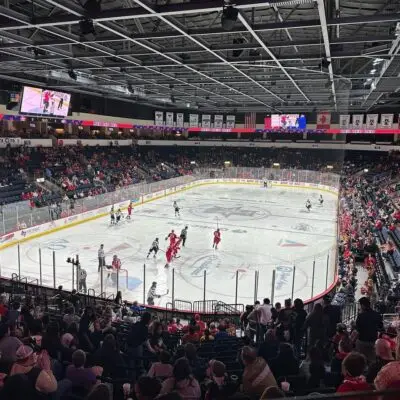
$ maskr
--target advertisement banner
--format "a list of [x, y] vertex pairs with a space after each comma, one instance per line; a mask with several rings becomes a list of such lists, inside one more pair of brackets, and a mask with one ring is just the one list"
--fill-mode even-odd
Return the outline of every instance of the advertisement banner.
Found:
[[235, 115], [227, 115], [226, 118], [226, 128], [231, 128], [229, 129], [235, 128]]
[[330, 129], [331, 121], [331, 113], [327, 112], [322, 112], [317, 114], [317, 121], [316, 128], [319, 129]]
[[184, 114], [182, 113], [177, 113], [176, 116], [176, 126], [179, 127], [184, 127]]
[[21, 138], [5, 137], [1, 137], [0, 140], [0, 147], [3, 148], [9, 145], [13, 147], [14, 146], [20, 146], [22, 143]]
[[158, 126], [162, 126], [164, 125], [164, 121], [163, 119], [164, 113], [161, 111], [155, 111], [155, 125]]
[[199, 115], [197, 114], [190, 114], [189, 117], [189, 126], [192, 127], [198, 127], [199, 125]]
[[381, 128], [388, 129], [392, 128], [393, 124], [393, 122], [394, 114], [381, 114]]
[[352, 128], [355, 129], [359, 129], [363, 127], [364, 114], [355, 114], [353, 115], [352, 116]]
[[205, 128], [210, 128], [211, 126], [211, 115], [208, 114], [204, 115], [203, 113], [202, 118], [202, 127]]
[[377, 128], [378, 120], [378, 114], [367, 114], [366, 121], [366, 129], [375, 129]]
[[348, 129], [350, 124], [350, 115], [346, 114], [348, 115], [340, 115], [340, 119], [339, 124], [340, 129]]
[[214, 128], [223, 128], [223, 115], [214, 115]]
[[174, 127], [174, 113], [172, 112], [166, 112], [166, 126], [172, 127], [173, 125]]

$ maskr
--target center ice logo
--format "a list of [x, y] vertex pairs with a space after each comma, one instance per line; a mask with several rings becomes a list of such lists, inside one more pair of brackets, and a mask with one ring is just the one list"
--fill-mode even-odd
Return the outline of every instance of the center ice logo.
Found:
[[228, 219], [237, 219], [241, 220], [248, 219], [259, 219], [268, 217], [270, 215], [268, 211], [264, 210], [256, 209], [253, 206], [251, 209], [240, 206], [233, 207], [213, 206], [203, 206], [205, 207], [194, 208], [190, 209], [193, 214], [198, 215], [202, 217], [207, 216], [219, 216]]

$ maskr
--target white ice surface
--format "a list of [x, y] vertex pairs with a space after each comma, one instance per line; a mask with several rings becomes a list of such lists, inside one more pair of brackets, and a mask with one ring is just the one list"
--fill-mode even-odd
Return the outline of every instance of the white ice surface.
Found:
[[[293, 264], [296, 266], [294, 296], [305, 300], [311, 297], [313, 263], [315, 259], [314, 295], [326, 290], [327, 256], [329, 252], [328, 287], [333, 280], [336, 236], [336, 215], [337, 199], [335, 195], [323, 192], [324, 202], [322, 208], [318, 203], [319, 191], [275, 187], [266, 189], [254, 186], [221, 184], [199, 187], [139, 206], [134, 209], [132, 221], [124, 221], [118, 226], [110, 226], [108, 217], [103, 218], [62, 230], [21, 244], [21, 275], [31, 279], [39, 277], [39, 247], [42, 253], [43, 284], [53, 286], [53, 271], [52, 251], [56, 252], [56, 283], [70, 290], [72, 286], [72, 266], [64, 261], [78, 253], [81, 263], [88, 273], [88, 287], [100, 292], [99, 283], [97, 253], [100, 243], [104, 243], [107, 264], [111, 264], [112, 255], [118, 254], [122, 261], [122, 267], [129, 271], [129, 288], [123, 290], [123, 298], [143, 301], [143, 264], [146, 263], [146, 294], [153, 279], [158, 282], [158, 293], [165, 293], [169, 288], [169, 294], [157, 300], [156, 304], [162, 306], [171, 301], [172, 279], [172, 268], [175, 268], [175, 299], [194, 301], [203, 299], [204, 270], [206, 270], [206, 299], [234, 303], [235, 297], [236, 271], [239, 271], [238, 290], [238, 303], [249, 304], [254, 302], [255, 271], [259, 271], [258, 298], [271, 297], [272, 270], [276, 269], [275, 302], [291, 297]], [[178, 233], [185, 225], [189, 226], [187, 243], [169, 270], [164, 268], [166, 256], [161, 250], [156, 259], [146, 260], [147, 251], [155, 237], [159, 237], [162, 250], [167, 248], [165, 237], [172, 228]], [[17, 246], [13, 246], [0, 253], [1, 275], [10, 277], [13, 272], [18, 272]], [[222, 241], [217, 251], [212, 249], [213, 232], [218, 225], [222, 232]], [[175, 199], [181, 208], [181, 218], [175, 218], [172, 204]], [[309, 198], [314, 206], [309, 214], [305, 208], [305, 202]], [[106, 284], [108, 293], [116, 292], [109, 280]]]

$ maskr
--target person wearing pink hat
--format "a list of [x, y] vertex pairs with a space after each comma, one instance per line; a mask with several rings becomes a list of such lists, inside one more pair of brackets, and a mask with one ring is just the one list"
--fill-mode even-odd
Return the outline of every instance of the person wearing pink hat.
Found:
[[26, 345], [21, 345], [18, 349], [16, 355], [17, 361], [13, 364], [10, 372], [10, 376], [18, 374], [24, 374], [28, 377], [29, 381], [33, 383], [35, 390], [39, 392], [39, 393], [48, 394], [56, 392], [57, 388], [57, 381], [52, 372], [49, 359], [42, 363], [42, 368], [37, 366], [37, 359], [36, 355], [31, 347]]

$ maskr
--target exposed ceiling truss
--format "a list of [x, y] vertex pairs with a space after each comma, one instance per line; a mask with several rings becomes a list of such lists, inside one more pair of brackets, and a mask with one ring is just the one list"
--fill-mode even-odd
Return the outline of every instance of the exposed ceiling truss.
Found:
[[[222, 8], [230, 2], [222, 0], [101, 0], [101, 12], [90, 16], [96, 33], [83, 35], [80, 22], [89, 18], [85, 6], [86, 0], [5, 0], [0, 7], [0, 79], [63, 89], [73, 92], [174, 108], [188, 107], [211, 112], [259, 111], [272, 112], [293, 112], [321, 110], [340, 111], [364, 111], [394, 104], [389, 94], [400, 87], [400, 36], [396, 36], [396, 25], [400, 20], [400, 2], [392, 0], [345, 1], [307, 0], [269, 1], [243, 0], [237, 2], [238, 18], [231, 30], [225, 30], [221, 23]], [[72, 69], [78, 76], [73, 80], [69, 74]]]

